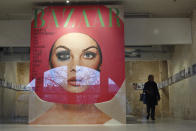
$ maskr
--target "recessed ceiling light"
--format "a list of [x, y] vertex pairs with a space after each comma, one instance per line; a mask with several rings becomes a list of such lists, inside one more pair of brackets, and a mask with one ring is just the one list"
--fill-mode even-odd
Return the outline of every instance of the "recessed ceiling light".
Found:
[[68, 0], [66, 0], [67, 5], [69, 3], [71, 2]]

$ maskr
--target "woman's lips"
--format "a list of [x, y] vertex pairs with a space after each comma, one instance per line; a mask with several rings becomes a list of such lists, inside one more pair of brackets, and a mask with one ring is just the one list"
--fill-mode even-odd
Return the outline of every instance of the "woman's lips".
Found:
[[76, 77], [70, 77], [72, 78], [68, 79], [68, 85], [75, 86], [80, 86], [80, 82], [83, 80], [79, 79], [76, 79]]

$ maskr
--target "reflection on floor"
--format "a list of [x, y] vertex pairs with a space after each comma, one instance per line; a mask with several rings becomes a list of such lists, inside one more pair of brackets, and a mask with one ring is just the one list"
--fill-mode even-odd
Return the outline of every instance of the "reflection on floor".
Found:
[[71, 125], [65, 126], [67, 125], [60, 125], [62, 126], [56, 125], [52, 125], [44, 126], [38, 125], [34, 126], [30, 125], [25, 125], [19, 124], [21, 125], [13, 124], [0, 124], [0, 131], [56, 131], [66, 131], [64, 130], [71, 131], [115, 131], [196, 131], [196, 121], [182, 120], [171, 120], [173, 119], [158, 120], [154, 121], [150, 120], [141, 119], [134, 123], [134, 124], [114, 125]]

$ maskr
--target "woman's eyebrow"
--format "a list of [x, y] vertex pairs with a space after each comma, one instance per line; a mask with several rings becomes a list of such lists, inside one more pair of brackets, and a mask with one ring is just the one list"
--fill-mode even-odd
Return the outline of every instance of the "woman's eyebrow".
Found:
[[97, 50], [99, 49], [95, 46], [91, 46], [87, 48], [82, 51], [84, 52], [90, 49], [91, 48], [96, 48]]
[[59, 48], [63, 48], [69, 50], [71, 50], [65, 46], [59, 45], [61, 46], [57, 46], [55, 49], [55, 50]]

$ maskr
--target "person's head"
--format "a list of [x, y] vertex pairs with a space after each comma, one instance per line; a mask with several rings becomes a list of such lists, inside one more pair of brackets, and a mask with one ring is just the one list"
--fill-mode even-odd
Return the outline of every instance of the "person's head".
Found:
[[154, 77], [151, 73], [148, 77], [149, 82], [150, 81], [154, 81]]
[[49, 58], [49, 63], [51, 68], [54, 68], [62, 66], [67, 66], [67, 79], [68, 81], [66, 87], [62, 87], [66, 90], [73, 93], [79, 93], [84, 91], [89, 87], [87, 86], [81, 86], [77, 84], [79, 80], [76, 79], [76, 66], [87, 67], [95, 70], [100, 71], [100, 67], [102, 63], [102, 55], [101, 50], [98, 44], [93, 38], [86, 34], [80, 33], [67, 33], [69, 34], [65, 34], [56, 40], [52, 47], [50, 51]]

